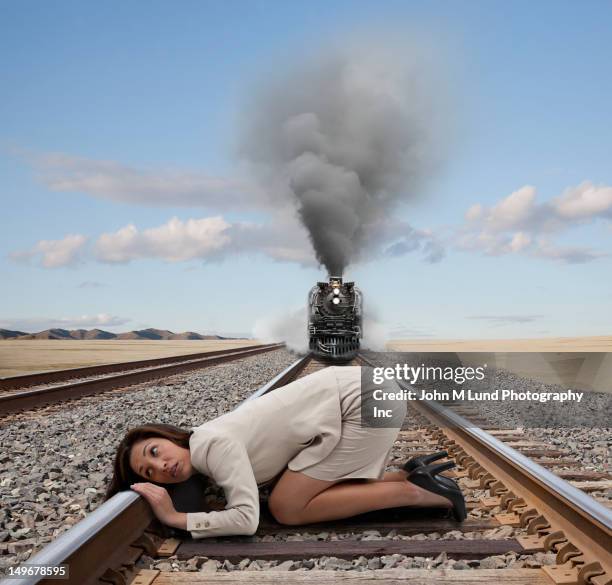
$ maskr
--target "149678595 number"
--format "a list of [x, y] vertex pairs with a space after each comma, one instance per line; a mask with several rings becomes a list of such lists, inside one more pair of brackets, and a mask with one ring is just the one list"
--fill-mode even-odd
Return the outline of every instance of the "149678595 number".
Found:
[[54, 565], [34, 564], [23, 563], [18, 565], [6, 567], [5, 566], [3, 578], [21, 578], [29, 576], [38, 576], [45, 577], [49, 579], [69, 579], [69, 568], [67, 564]]

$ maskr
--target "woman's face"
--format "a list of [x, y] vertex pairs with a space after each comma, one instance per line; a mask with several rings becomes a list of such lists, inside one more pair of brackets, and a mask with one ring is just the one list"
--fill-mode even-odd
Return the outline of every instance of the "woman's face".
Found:
[[193, 473], [189, 449], [181, 447], [168, 439], [154, 437], [137, 441], [132, 447], [130, 453], [130, 466], [135, 473], [147, 480], [162, 484], [179, 483], [188, 479]]

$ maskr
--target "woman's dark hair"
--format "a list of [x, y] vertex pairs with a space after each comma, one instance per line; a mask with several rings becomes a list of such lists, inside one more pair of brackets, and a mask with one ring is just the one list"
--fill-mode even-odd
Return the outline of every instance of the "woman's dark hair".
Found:
[[105, 500], [109, 499], [120, 491], [129, 489], [130, 485], [136, 482], [143, 481], [144, 478], [141, 477], [132, 470], [130, 464], [130, 455], [133, 445], [140, 440], [151, 438], [163, 438], [171, 441], [177, 445], [184, 448], [189, 448], [189, 441], [192, 431], [187, 431], [172, 425], [154, 423], [140, 426], [130, 429], [120, 443], [118, 447], [114, 462], [113, 477], [106, 493]]

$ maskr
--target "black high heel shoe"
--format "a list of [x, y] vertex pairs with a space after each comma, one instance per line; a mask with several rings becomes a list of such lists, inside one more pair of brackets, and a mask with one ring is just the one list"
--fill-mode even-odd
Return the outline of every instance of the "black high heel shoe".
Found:
[[448, 456], [448, 452], [444, 450], [432, 454], [426, 455], [417, 456], [410, 459], [403, 465], [402, 469], [410, 474], [414, 469], [421, 466], [428, 465], [438, 460]]
[[467, 511], [464, 497], [456, 482], [450, 478], [446, 478], [438, 477], [437, 474], [454, 467], [454, 462], [447, 462], [441, 464], [421, 466], [412, 471], [407, 479], [410, 482], [426, 490], [446, 498], [453, 504], [452, 510], [455, 520], [461, 522], [467, 518]]
[[[403, 469], [407, 471], [408, 475], [407, 479], [409, 480], [412, 472], [417, 468], [435, 461], [448, 455], [447, 451], [443, 451], [432, 454], [416, 457], [413, 458], [404, 464]], [[450, 487], [460, 489], [454, 480], [445, 476], [438, 476], [437, 479], [443, 483], [445, 483]], [[455, 467], [456, 463], [453, 461], [445, 462], [446, 467], [435, 472], [437, 474]], [[413, 464], [411, 471], [408, 470], [409, 464]], [[420, 461], [424, 461], [421, 465]]]

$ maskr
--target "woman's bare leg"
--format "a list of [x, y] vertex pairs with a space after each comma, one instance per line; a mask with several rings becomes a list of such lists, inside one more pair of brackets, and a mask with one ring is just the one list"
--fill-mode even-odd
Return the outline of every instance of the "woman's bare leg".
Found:
[[367, 480], [370, 482], [380, 481], [389, 482], [393, 482], [406, 481], [407, 475], [408, 475], [406, 471], [398, 471], [396, 472], [385, 472], [384, 477], [379, 480]]
[[331, 482], [312, 478], [302, 473], [286, 470], [276, 484], [270, 496], [268, 504], [272, 513], [278, 521], [284, 524], [305, 524], [322, 521], [340, 519], [375, 510], [405, 506], [438, 507], [450, 507], [451, 503], [448, 499], [429, 492], [406, 481], [387, 480]]

